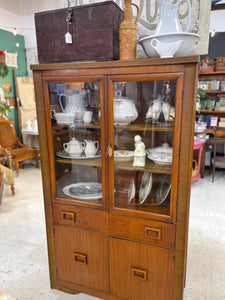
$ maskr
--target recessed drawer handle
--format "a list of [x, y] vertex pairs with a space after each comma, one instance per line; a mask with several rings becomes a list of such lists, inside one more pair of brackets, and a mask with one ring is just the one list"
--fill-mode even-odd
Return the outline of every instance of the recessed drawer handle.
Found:
[[74, 252], [74, 259], [76, 263], [87, 264], [87, 255], [79, 253]]
[[160, 240], [161, 238], [161, 229], [148, 227], [145, 227], [145, 237], [153, 239]]
[[132, 267], [132, 276], [135, 280], [136, 279], [147, 281], [147, 271], [145, 270], [143, 270]]
[[75, 223], [75, 214], [74, 212], [70, 212], [62, 211], [62, 217], [63, 221], [67, 221], [73, 223]]

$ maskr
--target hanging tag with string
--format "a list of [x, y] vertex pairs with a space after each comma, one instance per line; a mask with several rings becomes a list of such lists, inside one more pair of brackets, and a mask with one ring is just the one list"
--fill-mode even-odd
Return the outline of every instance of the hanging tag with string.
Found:
[[65, 35], [65, 42], [68, 44], [72, 44], [72, 36], [69, 31], [69, 25], [73, 24], [72, 23], [72, 10], [68, 10], [67, 13], [66, 21], [67, 29], [67, 33]]

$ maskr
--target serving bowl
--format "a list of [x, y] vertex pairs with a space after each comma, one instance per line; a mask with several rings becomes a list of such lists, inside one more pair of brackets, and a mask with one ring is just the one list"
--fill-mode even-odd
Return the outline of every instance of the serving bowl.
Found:
[[149, 159], [155, 163], [160, 164], [170, 165], [172, 164], [173, 148], [171, 147], [166, 143], [162, 144], [164, 145], [158, 147], [147, 149], [146, 152], [148, 159]]
[[166, 43], [170, 43], [179, 41], [183, 41], [183, 42], [178, 50], [174, 55], [175, 57], [180, 56], [185, 56], [189, 55], [194, 46], [196, 45], [200, 38], [201, 37], [197, 34], [185, 32], [176, 32], [174, 33], [170, 33], [158, 34], [144, 37], [140, 39], [139, 38], [139, 42], [142, 46], [146, 55], [149, 57], [156, 58], [160, 56], [157, 51], [153, 48], [151, 44], [153, 39], [155, 39], [155, 38], [161, 42]]
[[62, 112], [57, 113], [55, 112], [53, 116], [55, 119], [57, 123], [64, 124], [72, 124], [74, 122], [75, 118], [75, 114], [74, 112], [62, 113], [64, 112], [60, 113]]

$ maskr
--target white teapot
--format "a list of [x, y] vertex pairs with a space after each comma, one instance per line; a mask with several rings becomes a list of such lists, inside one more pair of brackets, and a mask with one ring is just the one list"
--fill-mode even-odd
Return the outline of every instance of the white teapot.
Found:
[[87, 157], [94, 156], [95, 156], [97, 152], [99, 147], [99, 143], [98, 141], [86, 140], [85, 141], [85, 148], [84, 152]]
[[80, 156], [84, 150], [85, 148], [85, 144], [84, 142], [80, 142], [74, 138], [72, 138], [68, 143], [64, 143], [63, 146], [64, 150], [70, 155], [76, 156]]
[[119, 93], [118, 96], [114, 98], [114, 123], [118, 125], [127, 125], [136, 120], [138, 116], [138, 113], [135, 105], [134, 100], [130, 99], [126, 97], [122, 97]]

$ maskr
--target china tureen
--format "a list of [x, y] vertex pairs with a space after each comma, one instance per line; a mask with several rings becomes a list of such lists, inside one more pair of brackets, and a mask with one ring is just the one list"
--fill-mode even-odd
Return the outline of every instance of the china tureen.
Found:
[[169, 165], [172, 164], [172, 160], [173, 148], [171, 147], [166, 143], [162, 144], [164, 145], [158, 147], [152, 148], [146, 150], [147, 156], [149, 159], [156, 163], [161, 164], [165, 164]]

